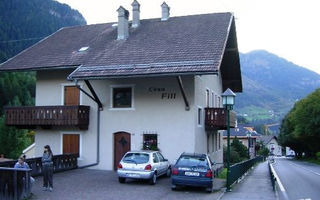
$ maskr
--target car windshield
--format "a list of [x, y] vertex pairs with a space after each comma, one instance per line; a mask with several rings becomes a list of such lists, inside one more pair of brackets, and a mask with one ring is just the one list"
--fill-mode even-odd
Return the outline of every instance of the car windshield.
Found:
[[149, 154], [143, 153], [128, 153], [128, 155], [127, 153], [123, 159], [123, 162], [127, 163], [131, 163], [140, 164], [147, 163], [149, 160]]
[[182, 166], [199, 167], [207, 167], [207, 161], [205, 157], [199, 157], [187, 156], [183, 156], [178, 160], [177, 165]]

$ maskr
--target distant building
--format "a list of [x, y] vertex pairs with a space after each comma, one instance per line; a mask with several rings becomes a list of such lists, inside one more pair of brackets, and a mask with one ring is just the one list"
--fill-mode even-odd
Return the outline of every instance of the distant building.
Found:
[[[239, 140], [242, 144], [248, 148], [250, 146], [249, 150], [250, 154], [250, 158], [252, 158], [256, 156], [255, 145], [256, 147], [256, 142], [259, 137], [261, 137], [261, 134], [257, 133], [253, 128], [254, 127], [249, 127], [242, 125], [237, 125], [237, 127], [235, 128], [231, 128], [230, 131], [230, 145], [234, 139], [235, 138], [239, 139]], [[227, 145], [227, 131], [224, 131], [223, 136], [223, 143], [226, 147]]]
[[268, 148], [270, 152], [270, 154], [272, 154], [278, 156], [282, 156], [282, 147], [278, 144], [278, 140], [276, 136], [272, 135], [268, 135], [270, 136], [261, 136], [259, 139], [259, 141], [262, 141], [264, 146]]

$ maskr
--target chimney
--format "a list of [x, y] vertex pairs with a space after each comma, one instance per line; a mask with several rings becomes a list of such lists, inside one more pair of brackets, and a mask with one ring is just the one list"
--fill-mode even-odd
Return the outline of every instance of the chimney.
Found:
[[162, 14], [161, 21], [167, 21], [169, 18], [170, 12], [170, 8], [164, 1], [163, 4], [161, 6], [162, 10]]
[[124, 40], [128, 38], [129, 36], [129, 26], [128, 22], [129, 14], [128, 10], [127, 10], [121, 6], [120, 6], [118, 10], [117, 9], [118, 15], [118, 31], [117, 40]]
[[137, 28], [140, 24], [140, 5], [137, 0], [134, 0], [132, 4], [130, 5], [132, 5], [133, 15], [132, 26], [133, 28]]

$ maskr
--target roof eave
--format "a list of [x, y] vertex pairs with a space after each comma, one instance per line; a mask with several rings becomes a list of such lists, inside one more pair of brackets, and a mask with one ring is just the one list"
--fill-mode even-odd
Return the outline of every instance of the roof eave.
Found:
[[154, 77], [173, 76], [177, 76], [196, 75], [218, 75], [218, 71], [214, 71], [210, 72], [183, 72], [175, 73], [177, 72], [169, 73], [161, 73], [143, 74], [137, 74], [119, 75], [101, 76], [94, 76], [76, 77], [72, 77], [69, 75], [67, 79], [67, 80], [71, 81], [78, 80], [101, 80], [108, 79], [127, 78], [143, 78]]

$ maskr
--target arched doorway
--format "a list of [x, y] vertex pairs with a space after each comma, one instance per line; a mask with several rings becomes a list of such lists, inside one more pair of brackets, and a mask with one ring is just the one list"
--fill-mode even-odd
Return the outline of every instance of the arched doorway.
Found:
[[117, 168], [117, 166], [123, 156], [126, 152], [130, 151], [131, 147], [131, 137], [130, 133], [124, 132], [117, 132], [115, 133], [114, 134], [114, 170], [118, 169]]

